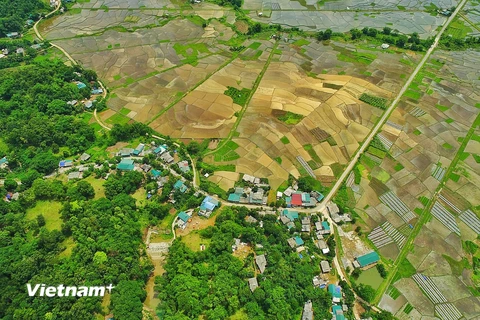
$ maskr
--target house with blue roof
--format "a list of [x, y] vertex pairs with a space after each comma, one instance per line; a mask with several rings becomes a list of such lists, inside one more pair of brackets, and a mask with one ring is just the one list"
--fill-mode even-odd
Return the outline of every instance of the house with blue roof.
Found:
[[73, 161], [71, 160], [61, 160], [59, 163], [59, 167], [61, 168], [72, 167], [73, 165]]
[[240, 201], [240, 199], [241, 195], [236, 193], [230, 193], [227, 200], [230, 202], [237, 203], [241, 202]]
[[86, 88], [86, 84], [82, 82], [78, 81], [77, 83], [76, 81], [77, 88], [80, 89]]
[[298, 246], [304, 245], [304, 241], [298, 236], [295, 236], [294, 239], [296, 243], [297, 247]]
[[331, 230], [329, 225], [327, 221], [322, 221], [322, 225], [324, 232], [325, 233], [329, 233], [327, 234], [331, 233]]
[[344, 320], [345, 318], [342, 307], [338, 305], [333, 305], [332, 308], [332, 312], [335, 320]]
[[199, 215], [202, 215], [208, 218], [214, 210], [218, 205], [219, 204], [218, 200], [215, 199], [209, 196], [206, 196], [202, 202], [200, 206]]
[[101, 94], [103, 93], [103, 89], [101, 88], [95, 88], [91, 90], [91, 94]]
[[297, 236], [287, 239], [287, 241], [289, 245], [292, 249], [295, 249], [304, 245], [304, 241], [298, 236]]

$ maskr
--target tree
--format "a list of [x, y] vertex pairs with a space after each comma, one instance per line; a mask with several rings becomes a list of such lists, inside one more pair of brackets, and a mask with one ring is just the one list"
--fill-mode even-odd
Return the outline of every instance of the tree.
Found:
[[188, 153], [193, 154], [191, 155], [196, 155], [200, 150], [200, 144], [194, 140], [187, 145], [187, 149]]
[[93, 187], [89, 182], [82, 180], [77, 183], [76, 190], [77, 194], [79, 195], [85, 199], [93, 199], [95, 196], [95, 191]]
[[360, 30], [356, 29], [351, 29], [350, 32], [352, 41], [353, 40], [354, 40], [358, 39], [362, 37], [362, 32]]
[[143, 306], [142, 302], [145, 298], [146, 294], [142, 288], [142, 284], [136, 281], [120, 281], [116, 287], [112, 291], [111, 299], [111, 303], [113, 307], [113, 312], [115, 319], [122, 320], [142, 320], [142, 312]]
[[17, 182], [15, 180], [11, 179], [6, 179], [4, 182], [4, 187], [7, 191], [11, 192], [15, 191], [18, 186]]
[[368, 302], [370, 302], [374, 299], [375, 295], [375, 290], [369, 285], [361, 284], [357, 284], [359, 285], [354, 286], [354, 288], [358, 295], [363, 299]]
[[386, 278], [388, 273], [387, 272], [384, 265], [382, 264], [377, 264], [376, 266], [377, 270], [379, 273], [381, 277], [385, 279]]
[[40, 214], [36, 217], [38, 226], [41, 227], [45, 226], [46, 222], [44, 216], [41, 214]]
[[93, 262], [97, 265], [99, 265], [104, 264], [107, 260], [107, 256], [105, 252], [101, 251], [97, 251], [94, 256], [93, 258]]
[[388, 35], [390, 35], [392, 30], [390, 27], [384, 27], [383, 30], [383, 34]]

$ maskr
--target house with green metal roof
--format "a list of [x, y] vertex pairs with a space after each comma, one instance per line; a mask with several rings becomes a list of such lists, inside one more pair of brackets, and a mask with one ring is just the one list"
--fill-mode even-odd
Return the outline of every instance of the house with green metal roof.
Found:
[[356, 263], [357, 261], [359, 267], [362, 268], [376, 264], [380, 259], [380, 258], [377, 252], [373, 251], [371, 252], [366, 254], [358, 257], [356, 259]]
[[292, 211], [285, 209], [282, 211], [282, 215], [286, 216], [290, 221], [294, 221], [294, 220], [299, 218], [298, 212], [296, 211]]
[[228, 201], [231, 202], [237, 203], [241, 201], [240, 200], [241, 195], [236, 193], [230, 193], [228, 197]]
[[331, 231], [330, 227], [327, 221], [323, 221], [322, 224], [323, 229], [327, 231]]
[[177, 226], [183, 229], [187, 226], [188, 221], [191, 217], [186, 212], [182, 211], [178, 214], [177, 219]]
[[181, 180], [177, 180], [173, 187], [175, 190], [179, 190], [180, 192], [185, 193], [187, 190], [188, 189], [186, 185], [184, 185], [184, 184]]
[[341, 287], [334, 284], [329, 284], [328, 287], [328, 291], [332, 297], [333, 302], [340, 302], [340, 301], [342, 297], [341, 291]]
[[137, 156], [140, 155], [140, 154], [143, 150], [145, 146], [144, 144], [140, 143], [133, 151], [133, 155]]
[[0, 168], [5, 168], [8, 164], [7, 158], [5, 157], [4, 157], [0, 159]]
[[130, 171], [134, 170], [134, 160], [132, 159], [122, 159], [120, 163], [117, 166], [117, 170]]
[[295, 236], [294, 239], [297, 246], [300, 246], [304, 244], [304, 242], [299, 236]]
[[151, 172], [152, 176], [156, 179], [156, 178], [160, 177], [161, 173], [161, 171], [154, 169], [152, 169]]

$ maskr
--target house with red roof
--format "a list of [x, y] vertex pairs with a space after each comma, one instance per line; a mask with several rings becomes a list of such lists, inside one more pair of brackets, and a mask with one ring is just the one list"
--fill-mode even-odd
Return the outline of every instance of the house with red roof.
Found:
[[301, 193], [293, 193], [291, 197], [291, 206], [302, 206], [302, 197]]

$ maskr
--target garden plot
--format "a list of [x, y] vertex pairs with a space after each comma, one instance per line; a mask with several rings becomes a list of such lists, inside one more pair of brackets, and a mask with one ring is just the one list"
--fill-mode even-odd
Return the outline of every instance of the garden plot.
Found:
[[460, 231], [453, 215], [444, 207], [437, 201], [436, 201], [431, 211], [432, 214], [450, 230], [458, 235], [460, 235]]
[[393, 29], [397, 29], [400, 33], [409, 34], [416, 32], [423, 38], [434, 36], [435, 30], [445, 22], [446, 18], [440, 15], [436, 16], [432, 16], [426, 12], [405, 12], [401, 11], [391, 12], [380, 12], [369, 14], [350, 12], [300, 11], [272, 11], [271, 18], [262, 17], [258, 17], [255, 12], [251, 12], [250, 16], [253, 20], [260, 21], [265, 23], [278, 24], [285, 26], [296, 26], [306, 31], [317, 30], [324, 30], [326, 25], [334, 32], [346, 32], [354, 28], [362, 29], [366, 25], [380, 29], [388, 25]]
[[384, 231], [382, 227], [379, 226], [372, 230], [372, 232], [368, 235], [368, 239], [376, 246], [374, 247], [380, 248], [385, 246], [394, 242], [394, 240]]
[[401, 248], [402, 248], [406, 240], [406, 237], [396, 229], [392, 226], [392, 224], [387, 221], [381, 225], [382, 229], [393, 239], [400, 249]]
[[446, 168], [440, 166], [436, 164], [435, 163], [432, 167], [432, 175], [436, 180], [441, 181], [442, 181], [446, 172]]
[[167, 0], [85, 0], [87, 1], [76, 2], [73, 7], [76, 8], [89, 8], [96, 9], [100, 8], [123, 9], [148, 8], [175, 8], [171, 1]]
[[250, 90], [263, 67], [263, 63], [253, 61], [247, 62], [237, 59], [214, 74], [194, 90], [188, 94], [158, 119], [159, 126], [155, 127], [155, 130], [176, 138], [219, 138], [228, 136], [231, 129], [236, 120], [235, 113], [240, 111], [248, 95], [239, 93], [237, 96], [232, 97], [225, 94], [228, 88], [234, 88], [240, 91], [244, 89]]
[[379, 197], [382, 202], [390, 208], [407, 223], [411, 220], [415, 218], [415, 215], [396, 194], [391, 191], [389, 191]]
[[478, 234], [480, 234], [480, 220], [475, 213], [470, 210], [466, 210], [459, 215], [460, 220], [462, 221], [474, 231]]

